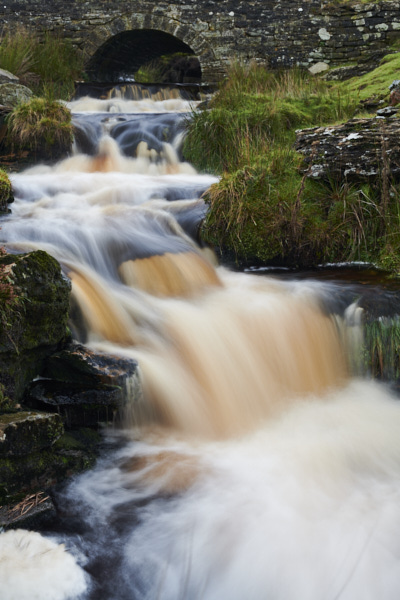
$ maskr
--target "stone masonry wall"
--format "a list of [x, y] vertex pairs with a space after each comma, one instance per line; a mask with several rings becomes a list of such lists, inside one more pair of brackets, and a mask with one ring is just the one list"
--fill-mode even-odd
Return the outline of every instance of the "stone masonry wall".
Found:
[[400, 1], [396, 0], [376, 3], [303, 0], [203, 0], [174, 0], [174, 2], [142, 0], [3, 0], [0, 10], [0, 26], [22, 23], [31, 28], [42, 30], [59, 30], [78, 45], [88, 58], [108, 39], [118, 33], [134, 29], [158, 29], [174, 35], [189, 45], [199, 57], [202, 67], [204, 81], [215, 81], [225, 70], [232, 58], [253, 59], [261, 63], [269, 63], [271, 67], [300, 65], [306, 68], [319, 61], [334, 65], [373, 61], [400, 42]]

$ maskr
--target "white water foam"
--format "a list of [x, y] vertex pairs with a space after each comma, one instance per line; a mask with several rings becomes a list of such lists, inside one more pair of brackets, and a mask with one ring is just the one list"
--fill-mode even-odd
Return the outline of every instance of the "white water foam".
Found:
[[87, 583], [85, 573], [66, 550], [64, 546], [45, 538], [38, 533], [21, 530], [11, 530], [0, 535], [0, 600], [78, 600], [87, 589]]
[[70, 492], [73, 500], [86, 508], [86, 520], [99, 532], [112, 529], [118, 517], [123, 521], [119, 533], [121, 556], [110, 598], [182, 600], [358, 600], [397, 600], [400, 587], [400, 406], [385, 388], [371, 382], [353, 380], [345, 389], [333, 393], [323, 400], [313, 397], [300, 401], [285, 413], [243, 439], [214, 443], [198, 443], [155, 431], [144, 443], [136, 441], [126, 448], [106, 467], [100, 466], [77, 482]]
[[126, 113], [148, 113], [189, 112], [195, 108], [199, 103], [198, 101], [190, 101], [179, 98], [168, 99], [155, 101], [151, 99], [129, 100], [120, 98], [102, 99], [96, 99], [87, 96], [67, 103], [68, 108], [74, 113], [95, 112]]

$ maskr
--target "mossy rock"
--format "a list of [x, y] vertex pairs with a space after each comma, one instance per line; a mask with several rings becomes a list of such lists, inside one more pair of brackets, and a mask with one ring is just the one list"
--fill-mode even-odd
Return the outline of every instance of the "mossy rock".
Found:
[[68, 338], [68, 326], [70, 283], [62, 274], [59, 263], [53, 258], [43, 251], [36, 251], [25, 255], [6, 255], [0, 257], [0, 341], [0, 411], [10, 408], [21, 399], [27, 384], [40, 373], [44, 358], [61, 347]]
[[4, 106], [13, 108], [22, 103], [29, 101], [33, 95], [33, 93], [30, 89], [23, 85], [16, 83], [9, 82], [7, 83], [0, 83], [0, 104]]

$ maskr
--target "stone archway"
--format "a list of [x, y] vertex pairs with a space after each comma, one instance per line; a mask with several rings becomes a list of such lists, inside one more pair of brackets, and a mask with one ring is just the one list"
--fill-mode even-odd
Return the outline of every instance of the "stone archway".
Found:
[[91, 81], [113, 82], [133, 79], [141, 81], [137, 74], [142, 70], [142, 77], [146, 75], [144, 71], [147, 69], [147, 79], [141, 82], [150, 83], [201, 83], [201, 69], [199, 60], [190, 46], [170, 34], [155, 29], [141, 29], [121, 32], [108, 39], [93, 55], [87, 63], [86, 72]]
[[200, 66], [202, 81], [208, 83], [216, 81], [221, 74], [221, 67], [220, 62], [216, 60], [213, 50], [203, 36], [201, 27], [181, 22], [178, 13], [172, 18], [157, 15], [153, 13], [139, 14], [125, 15], [92, 30], [91, 38], [86, 41], [83, 49], [87, 57], [87, 72], [92, 76], [101, 64], [104, 71], [114, 68], [112, 62], [119, 70], [123, 71], [123, 59], [127, 60], [132, 68], [138, 68], [144, 63], [158, 56], [176, 52], [184, 52], [198, 58]]

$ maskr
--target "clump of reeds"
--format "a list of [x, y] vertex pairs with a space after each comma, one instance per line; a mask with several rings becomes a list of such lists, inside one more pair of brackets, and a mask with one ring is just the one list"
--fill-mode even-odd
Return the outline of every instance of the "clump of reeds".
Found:
[[400, 320], [397, 315], [390, 317], [381, 317], [366, 323], [364, 329], [364, 367], [368, 374], [375, 378], [379, 378], [386, 381], [398, 380], [400, 376]]

